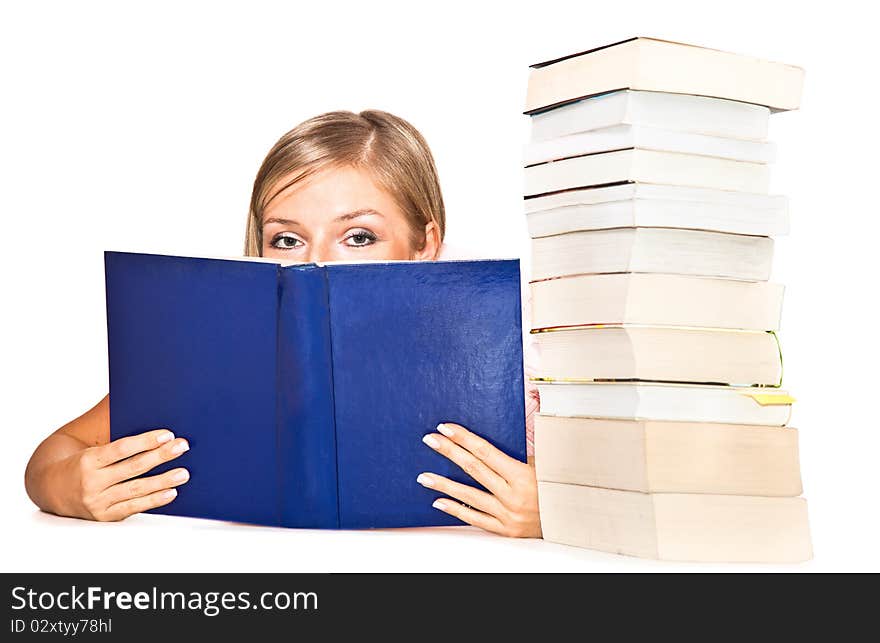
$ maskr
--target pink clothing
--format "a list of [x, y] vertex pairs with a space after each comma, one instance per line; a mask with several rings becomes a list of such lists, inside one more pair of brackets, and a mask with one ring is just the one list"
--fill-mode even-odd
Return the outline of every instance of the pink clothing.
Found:
[[[537, 374], [540, 352], [536, 343], [529, 332], [531, 327], [530, 320], [531, 311], [530, 290], [527, 275], [521, 275], [521, 291], [522, 313], [524, 376], [525, 399], [525, 424], [527, 455], [534, 456], [534, 415], [539, 411], [540, 399], [537, 386], [528, 379]], [[452, 248], [444, 241], [438, 259], [443, 260], [466, 259], [481, 259], [473, 252], [458, 247]]]
[[534, 416], [540, 409], [540, 398], [538, 389], [535, 383], [531, 382], [528, 378], [537, 374], [537, 365], [539, 357], [539, 351], [536, 343], [528, 338], [524, 347], [525, 385], [526, 427], [527, 455], [534, 456]]

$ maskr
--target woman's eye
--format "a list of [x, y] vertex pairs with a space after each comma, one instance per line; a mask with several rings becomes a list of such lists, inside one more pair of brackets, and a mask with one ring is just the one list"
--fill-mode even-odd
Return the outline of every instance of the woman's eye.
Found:
[[275, 236], [272, 242], [272, 247], [283, 249], [289, 249], [297, 247], [300, 240], [292, 236], [280, 234]]
[[358, 231], [348, 236], [346, 240], [352, 242], [348, 245], [355, 247], [372, 245], [376, 241], [376, 237], [373, 233], [366, 231]]

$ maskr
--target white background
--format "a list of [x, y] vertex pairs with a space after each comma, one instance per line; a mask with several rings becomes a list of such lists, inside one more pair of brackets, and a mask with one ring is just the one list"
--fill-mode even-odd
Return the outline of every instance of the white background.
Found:
[[109, 249], [183, 254], [240, 255], [250, 187], [260, 162], [277, 137], [304, 119], [327, 110], [381, 108], [403, 116], [423, 132], [435, 155], [448, 208], [448, 242], [473, 248], [485, 256], [522, 256], [528, 269], [528, 241], [521, 205], [521, 146], [529, 132], [522, 112], [529, 64], [639, 35], [677, 40], [803, 66], [807, 73], [801, 110], [772, 117], [770, 137], [780, 145], [772, 190], [791, 197], [793, 234], [778, 242], [773, 279], [787, 285], [781, 338], [785, 357], [785, 386], [798, 398], [792, 423], [801, 430], [801, 459], [815, 550], [815, 561], [781, 570], [880, 570], [876, 464], [878, 460], [876, 287], [878, 94], [874, 71], [873, 25], [858, 2], [836, 2], [832, 12], [820, 4], [797, 2], [543, 2], [455, 3], [217, 3], [4, 3], [0, 13], [0, 209], [3, 227], [2, 278], [2, 500], [5, 548], [0, 549], [0, 570], [657, 570], [756, 569], [752, 567], [660, 564], [535, 541], [513, 541], [465, 528], [341, 533], [273, 529], [145, 515], [112, 526], [53, 517], [37, 512], [25, 494], [21, 477], [28, 457], [41, 438], [95, 404], [108, 390], [102, 251]]

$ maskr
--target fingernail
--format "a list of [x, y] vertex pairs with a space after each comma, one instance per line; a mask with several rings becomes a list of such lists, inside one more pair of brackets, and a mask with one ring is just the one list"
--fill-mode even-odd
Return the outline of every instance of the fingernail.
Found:
[[163, 500], [164, 499], [170, 499], [176, 497], [177, 493], [177, 489], [170, 489], [165, 491], [162, 495]]
[[428, 434], [423, 437], [423, 442], [430, 447], [434, 449], [440, 449], [440, 443], [432, 434]]
[[174, 434], [169, 431], [165, 431], [167, 432], [160, 433], [157, 437], [158, 443], [164, 443], [169, 441], [174, 438]]
[[188, 470], [185, 469], [178, 471], [171, 477], [174, 482], [183, 482], [188, 480], [190, 476]]
[[188, 442], [186, 440], [182, 440], [174, 445], [171, 450], [174, 454], [182, 453], [188, 450], [189, 448]]
[[433, 507], [439, 510], [445, 510], [447, 509], [447, 505], [443, 500], [439, 499], [438, 499], [433, 502], [432, 507]]
[[425, 474], [421, 474], [417, 477], [416, 481], [420, 484], [424, 486], [429, 488], [433, 486], [433, 481], [430, 476]]
[[454, 436], [454, 430], [446, 424], [441, 423], [437, 425], [436, 430], [443, 435], [450, 438]]

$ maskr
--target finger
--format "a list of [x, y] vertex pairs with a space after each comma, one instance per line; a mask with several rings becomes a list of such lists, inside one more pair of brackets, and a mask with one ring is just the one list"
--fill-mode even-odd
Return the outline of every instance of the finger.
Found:
[[458, 465], [465, 473], [488, 489], [493, 494], [503, 498], [509, 490], [507, 482], [498, 474], [489, 468], [485, 463], [463, 448], [448, 438], [438, 433], [424, 435], [423, 442]]
[[177, 438], [156, 449], [135, 455], [127, 459], [112, 465], [102, 470], [105, 475], [105, 489], [122, 481], [137, 477], [163, 463], [174, 459], [186, 452], [189, 448], [188, 442], [182, 438]]
[[118, 439], [102, 446], [93, 448], [93, 456], [95, 465], [99, 468], [108, 466], [139, 453], [155, 449], [163, 444], [170, 442], [174, 437], [173, 433], [166, 429], [158, 429], [133, 436]]
[[499, 520], [492, 516], [472, 508], [469, 508], [453, 500], [446, 498], [441, 498], [434, 501], [432, 506], [437, 509], [455, 517], [469, 524], [497, 534], [504, 535], [504, 526]]
[[135, 479], [113, 485], [104, 491], [102, 500], [109, 506], [127, 500], [147, 495], [159, 491], [172, 488], [186, 483], [190, 476], [188, 471], [183, 468], [179, 468], [157, 475]]
[[143, 496], [131, 499], [114, 504], [109, 507], [105, 514], [106, 520], [113, 521], [121, 520], [131, 515], [169, 504], [177, 495], [177, 489], [166, 489]]
[[505, 509], [495, 496], [467, 485], [462, 484], [436, 474], [422, 473], [417, 478], [417, 482], [430, 489], [436, 490], [443, 494], [457, 499], [463, 503], [492, 516], [499, 517]]
[[483, 462], [507, 481], [515, 479], [519, 474], [518, 468], [522, 466], [522, 462], [509, 456], [484, 439], [461, 425], [449, 422], [438, 424], [436, 430], [468, 451]]

